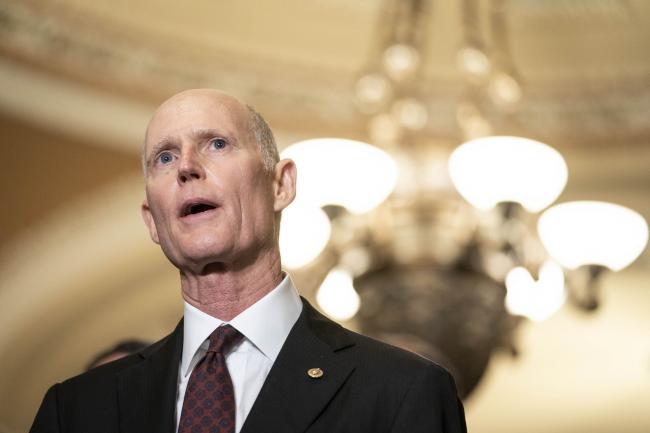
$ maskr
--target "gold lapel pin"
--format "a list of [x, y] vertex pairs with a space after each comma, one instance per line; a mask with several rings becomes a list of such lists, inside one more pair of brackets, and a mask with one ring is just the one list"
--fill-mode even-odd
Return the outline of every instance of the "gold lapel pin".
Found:
[[323, 370], [320, 368], [312, 368], [307, 371], [307, 375], [311, 378], [316, 379], [321, 378], [324, 374]]

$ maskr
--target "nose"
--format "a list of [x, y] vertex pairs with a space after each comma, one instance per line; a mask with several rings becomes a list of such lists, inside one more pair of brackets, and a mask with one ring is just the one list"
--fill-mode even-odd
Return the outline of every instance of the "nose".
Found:
[[199, 157], [195, 153], [190, 151], [181, 155], [181, 159], [178, 170], [178, 183], [181, 185], [193, 180], [198, 180], [204, 178], [205, 172]]

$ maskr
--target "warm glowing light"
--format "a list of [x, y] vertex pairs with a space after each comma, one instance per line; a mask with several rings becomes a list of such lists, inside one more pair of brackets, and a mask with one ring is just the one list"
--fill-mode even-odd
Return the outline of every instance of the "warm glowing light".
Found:
[[503, 72], [500, 72], [493, 75], [488, 86], [488, 93], [494, 102], [502, 106], [506, 106], [514, 104], [520, 101], [522, 94], [521, 84], [512, 76]]
[[415, 98], [405, 98], [394, 102], [392, 109], [394, 115], [404, 127], [413, 130], [417, 130], [421, 129], [426, 125], [428, 118], [427, 108]]
[[490, 60], [486, 54], [480, 49], [474, 46], [469, 45], [460, 49], [457, 54], [457, 63], [460, 70], [466, 74], [473, 78], [485, 78], [488, 74], [491, 68]]
[[357, 99], [361, 106], [369, 110], [371, 109], [375, 109], [388, 100], [392, 92], [391, 86], [388, 80], [385, 76], [378, 74], [367, 74], [359, 79], [356, 85], [356, 93]]
[[515, 267], [507, 274], [505, 282], [507, 290], [506, 301], [506, 307], [511, 314], [521, 315], [535, 321], [545, 320], [557, 311], [564, 303], [566, 296], [564, 284], [564, 277], [561, 267], [553, 261], [546, 261], [540, 269], [538, 281], [534, 280], [530, 273], [523, 267]]
[[331, 226], [328, 217], [319, 207], [293, 203], [282, 212], [280, 239], [279, 241], [283, 266], [294, 269], [307, 265], [318, 256], [328, 243], [331, 232]]
[[373, 142], [378, 144], [389, 145], [397, 141], [400, 135], [400, 126], [394, 117], [387, 113], [380, 113], [370, 118], [368, 128], [370, 136]]
[[449, 160], [449, 172], [455, 187], [466, 200], [479, 209], [489, 209], [501, 202], [517, 202], [529, 211], [537, 212], [551, 204], [559, 195], [566, 184], [568, 173], [566, 164], [559, 152], [540, 142], [520, 137], [490, 136], [469, 141], [456, 148]]
[[334, 268], [329, 273], [318, 290], [316, 295], [316, 299], [319, 305], [327, 315], [337, 320], [349, 320], [358, 312], [360, 305], [360, 298], [353, 286], [353, 280], [351, 274], [342, 268]]
[[483, 115], [475, 103], [468, 102], [464, 102], [457, 105], [456, 114], [457, 121], [467, 139], [473, 139], [487, 136], [492, 134], [492, 128], [488, 120]]
[[572, 269], [585, 265], [602, 265], [614, 271], [621, 270], [633, 262], [645, 249], [648, 239], [648, 225], [642, 216], [630, 209], [611, 203], [591, 201], [577, 201], [564, 203], [551, 207], [542, 214], [538, 222], [538, 232], [541, 240], [550, 255], [563, 266]]
[[386, 49], [383, 56], [384, 67], [389, 76], [395, 80], [402, 80], [413, 74], [419, 65], [420, 57], [418, 52], [413, 46], [405, 44], [393, 44]]
[[318, 207], [329, 204], [342, 205], [352, 213], [364, 213], [371, 210], [383, 202], [394, 189], [397, 178], [397, 166], [389, 155], [378, 148], [365, 143], [345, 139], [323, 138], [303, 141], [290, 146], [282, 152], [282, 158], [292, 158], [297, 166], [298, 176], [296, 202]]

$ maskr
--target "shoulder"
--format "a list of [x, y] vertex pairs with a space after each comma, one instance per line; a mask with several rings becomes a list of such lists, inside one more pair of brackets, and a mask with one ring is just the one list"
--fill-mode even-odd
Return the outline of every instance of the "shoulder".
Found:
[[350, 330], [331, 320], [320, 313], [305, 300], [304, 318], [310, 329], [320, 340], [324, 342], [336, 353], [356, 365], [362, 376], [375, 376], [377, 381], [397, 381], [401, 383], [411, 381], [416, 377], [426, 374], [436, 380], [448, 382], [452, 376], [444, 368], [434, 362], [414, 353], [377, 340]]
[[123, 372], [137, 366], [146, 361], [147, 357], [159, 350], [172, 335], [169, 335], [138, 352], [117, 360], [104, 364], [70, 378], [58, 384], [59, 392], [65, 395], [83, 396], [84, 399], [95, 394], [104, 396], [108, 393], [115, 389], [116, 378]]
[[372, 391], [377, 406], [384, 408], [385, 412], [391, 414], [391, 432], [419, 432], [442, 431], [450, 433], [467, 433], [463, 404], [458, 397], [455, 382], [451, 374], [444, 368], [436, 363], [416, 354], [350, 331], [345, 329], [355, 344], [350, 353], [356, 352], [357, 366], [353, 381], [361, 388]]
[[79, 406], [83, 407], [87, 404], [100, 401], [115, 401], [117, 393], [116, 384], [118, 375], [122, 372], [127, 370], [141, 363], [145, 360], [140, 353], [136, 353], [109, 363], [102, 365], [67, 379], [56, 385], [49, 391], [55, 393], [58, 403], [66, 407], [75, 407]]
[[30, 433], [48, 432], [65, 430], [74, 431], [87, 431], [87, 422], [94, 420], [101, 419], [104, 427], [109, 430], [117, 427], [110, 423], [117, 418], [117, 410], [115, 402], [117, 402], [116, 377], [122, 371], [138, 363], [140, 356], [136, 354], [98, 367], [58, 383], [49, 388], [35, 417]]
[[448, 382], [451, 378], [450, 372], [438, 364], [417, 354], [343, 328], [355, 345], [353, 352], [359, 363], [370, 371], [396, 378], [401, 381], [410, 381], [416, 378], [425, 376], [433, 381]]

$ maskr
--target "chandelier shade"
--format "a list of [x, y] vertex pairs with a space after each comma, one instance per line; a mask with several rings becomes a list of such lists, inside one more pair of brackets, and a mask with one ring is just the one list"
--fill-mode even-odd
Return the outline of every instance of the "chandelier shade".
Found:
[[297, 269], [310, 263], [321, 253], [329, 241], [331, 233], [331, 224], [325, 212], [317, 206], [309, 206], [298, 203], [293, 203], [283, 211], [281, 222], [280, 237], [279, 241], [282, 260], [282, 265], [292, 269]]
[[548, 206], [559, 196], [567, 182], [568, 172], [566, 163], [559, 152], [547, 145], [534, 140], [511, 136], [488, 136], [469, 141], [456, 148], [449, 159], [449, 173], [455, 188], [467, 201], [477, 208], [485, 210], [490, 209], [502, 202], [517, 202], [530, 212], [537, 212]]
[[316, 299], [319, 305], [327, 315], [337, 320], [348, 320], [355, 316], [360, 307], [360, 298], [353, 285], [353, 278], [350, 272], [338, 266], [330, 271], [323, 281], [316, 294]]
[[387, 153], [374, 146], [358, 141], [335, 138], [321, 138], [302, 141], [289, 146], [280, 154], [284, 158], [292, 158], [296, 164], [298, 173], [296, 202], [314, 206], [337, 205], [345, 207], [350, 213], [359, 214], [368, 212], [383, 202], [395, 188], [398, 173], [396, 164]]
[[575, 201], [556, 205], [546, 210], [540, 217], [538, 223], [538, 231], [541, 241], [548, 252], [558, 263], [567, 268], [574, 269], [586, 265], [604, 266], [614, 271], [618, 271], [628, 266], [643, 252], [648, 240], [648, 226], [644, 218], [636, 212], [623, 206], [605, 202], [589, 201]]
[[538, 279], [534, 280], [531, 274], [526, 268], [519, 266], [512, 269], [507, 275], [505, 281], [507, 292], [505, 301], [506, 307], [511, 314], [524, 316], [534, 321], [541, 321], [547, 319], [563, 305], [566, 297], [563, 272], [561, 267], [556, 263], [550, 260], [543, 263], [539, 271]]

